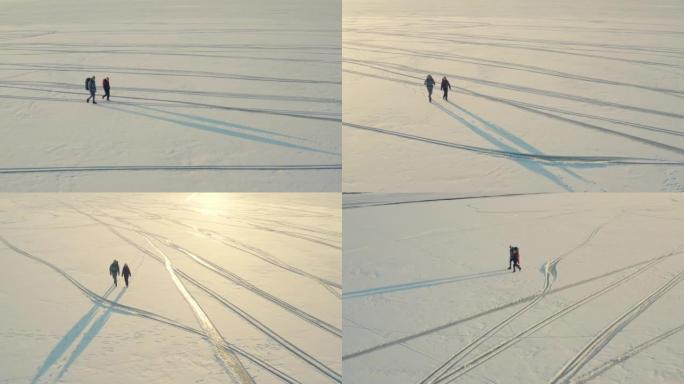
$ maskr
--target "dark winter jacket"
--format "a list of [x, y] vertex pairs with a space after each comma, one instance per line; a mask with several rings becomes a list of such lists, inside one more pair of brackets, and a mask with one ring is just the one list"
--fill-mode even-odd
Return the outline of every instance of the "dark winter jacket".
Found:
[[444, 90], [451, 89], [451, 87], [449, 82], [446, 78], [444, 79], [443, 79], [441, 83], [441, 88], [439, 89]]
[[110, 274], [113, 276], [118, 276], [120, 271], [119, 266], [117, 261], [115, 261], [110, 265], [109, 270]]
[[126, 278], [129, 278], [127, 277], [132, 276], [132, 273], [131, 273], [129, 268], [127, 264], [125, 264], [122, 271], [122, 275]]
[[96, 87], [96, 82], [92, 80], [89, 83], [89, 90], [91, 94], [97, 93], [96, 92], [97, 88]]
[[109, 90], [110, 88], [109, 80], [105, 78], [103, 81], [103, 89], [105, 90]]
[[433, 78], [431, 77], [427, 77], [424, 83], [428, 88], [433, 88], [435, 84], [435, 82]]

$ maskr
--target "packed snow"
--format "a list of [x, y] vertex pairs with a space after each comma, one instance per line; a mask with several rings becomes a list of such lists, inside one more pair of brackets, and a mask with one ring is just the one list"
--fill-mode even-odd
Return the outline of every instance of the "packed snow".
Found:
[[[0, 191], [211, 191], [340, 191], [341, 168], [341, 21], [340, 0], [259, 1], [235, 0], [195, 0], [85, 2], [72, 0], [0, 1]], [[85, 77], [96, 76], [98, 105], [86, 103]], [[103, 100], [102, 79], [110, 77], [111, 101]]]
[[[684, 3], [678, 0], [522, 1], [428, 1], [347, 0], [343, 12], [343, 191], [348, 192], [460, 192], [486, 194], [579, 191], [684, 191]], [[423, 83], [429, 73], [437, 81], [430, 104]], [[440, 82], [445, 75], [452, 87], [447, 101], [441, 99]]]
[[[585, 383], [684, 383], [684, 326], [682, 322], [684, 295], [684, 202], [681, 194], [611, 194], [573, 193], [474, 198], [454, 196], [346, 195], [344, 199], [343, 318], [343, 366], [345, 383]], [[520, 247], [522, 271], [513, 273], [509, 268], [509, 245]]]
[[[5, 194], [0, 197], [0, 260], [5, 271], [0, 288], [0, 384], [23, 383], [341, 383], [341, 214], [339, 194], [73, 194]], [[120, 276], [116, 288], [108, 272], [113, 259], [129, 265], [132, 272], [128, 289]]]

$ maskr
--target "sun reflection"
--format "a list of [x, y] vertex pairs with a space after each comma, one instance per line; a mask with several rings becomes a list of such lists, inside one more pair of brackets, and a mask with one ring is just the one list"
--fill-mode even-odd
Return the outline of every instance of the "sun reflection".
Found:
[[193, 193], [185, 200], [185, 204], [190, 207], [205, 215], [216, 216], [232, 212], [238, 207], [240, 199], [238, 194], [206, 193]]

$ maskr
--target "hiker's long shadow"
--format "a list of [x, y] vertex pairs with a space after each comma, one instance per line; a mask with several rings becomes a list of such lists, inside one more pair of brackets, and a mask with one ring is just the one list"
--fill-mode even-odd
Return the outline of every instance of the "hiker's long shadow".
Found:
[[[80, 319], [76, 323], [55, 346], [46, 358], [42, 365], [38, 369], [32, 380], [33, 384], [37, 383], [38, 381], [52, 365], [58, 361], [59, 359], [75, 341], [76, 339], [83, 331], [95, 315], [97, 310], [101, 306], [98, 304], [94, 304], [92, 308]], [[111, 292], [116, 288], [112, 285], [101, 297], [107, 298]]]
[[[105, 107], [123, 112], [158, 120], [165, 121], [173, 124], [205, 131], [257, 142], [284, 147], [318, 153], [328, 154], [329, 155], [340, 156], [339, 153], [332, 152], [319, 149], [296, 144], [289, 143], [284, 141], [258, 136], [251, 134], [238, 132], [210, 125], [208, 125], [209, 121], [201, 123], [190, 121], [186, 121], [160, 116], [154, 115], [125, 108], [121, 108], [110, 104], [104, 104]], [[245, 129], [246, 126], [233, 125], [227, 122], [221, 122], [225, 126]], [[172, 112], [151, 109], [152, 110], [174, 115]], [[143, 109], [150, 109], [149, 107], [137, 106], [132, 106]]]
[[[109, 308], [96, 319], [85, 333], [76, 347], [60, 370], [55, 381], [59, 381], [64, 375], [70, 367], [94, 339], [104, 326], [110, 317], [115, 306], [109, 306]], [[127, 290], [124, 287], [120, 292], [112, 301], [113, 303], [117, 303]]]
[[[518, 150], [504, 143], [452, 111], [437, 103], [433, 103], [436, 107], [444, 112], [470, 129], [475, 133], [504, 151], [516, 153]], [[573, 191], [571, 187], [565, 183], [556, 175], [547, 170], [539, 164], [525, 159], [510, 158], [525, 168], [546, 178], [550, 181], [569, 192]]]
[[[481, 123], [486, 127], [506, 138], [508, 140], [532, 154], [539, 155], [543, 155], [545, 154], [538, 149], [512, 133], [497, 125], [486, 120], [461, 106], [447, 100], [448, 105], [449, 104], [475, 119]], [[586, 179], [569, 169], [560, 165], [558, 168], [564, 171], [570, 175], [578, 179], [586, 182]]]
[[347, 299], [363, 297], [386, 293], [429, 287], [446, 284], [465, 281], [474, 279], [497, 276], [508, 273], [508, 272], [500, 270], [479, 273], [434, 279], [413, 282], [386, 286], [348, 292], [343, 293], [343, 298]]

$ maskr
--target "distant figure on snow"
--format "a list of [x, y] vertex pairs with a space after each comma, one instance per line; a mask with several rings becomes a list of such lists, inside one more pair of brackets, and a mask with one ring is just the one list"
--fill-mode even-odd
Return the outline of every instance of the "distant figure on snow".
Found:
[[451, 86], [449, 82], [445, 76], [444, 76], [441, 81], [441, 89], [443, 92], [443, 99], [448, 101], [448, 92], [451, 88]]
[[109, 77], [106, 77], [103, 81], [102, 85], [105, 93], [104, 94], [101, 99], [105, 99], [105, 96], [108, 102], [110, 99], [110, 86]]
[[116, 287], [117, 285], [117, 275], [118, 277], [120, 271], [118, 261], [116, 260], [114, 260], [110, 266], [109, 269], [110, 274], [113, 278], [113, 280]]
[[122, 274], [124, 278], [126, 287], [128, 287], [129, 283], [128, 282], [129, 276], [132, 276], [132, 274], [127, 264], [124, 264], [124, 266], [122, 270]]
[[97, 104], [95, 99], [96, 91], [97, 90], [96, 85], [95, 76], [91, 76], [93, 77], [86, 79], [85, 88], [89, 91], [90, 95], [91, 96], [87, 98], [87, 103], [89, 103], [91, 98], [92, 98], [93, 104]]
[[424, 80], [424, 84], [427, 88], [429, 97], [429, 101], [431, 104], [432, 98], [431, 100], [431, 96], [435, 83], [435, 81], [429, 73], [428, 75], [425, 81]]
[[512, 264], [513, 273], [514, 271], [515, 273], [516, 269], [521, 270], [520, 263], [520, 255], [519, 250], [517, 246], [509, 246], [509, 269], [510, 271], [511, 267]]

